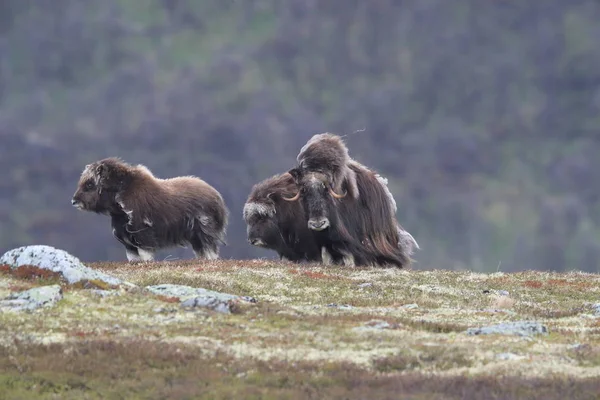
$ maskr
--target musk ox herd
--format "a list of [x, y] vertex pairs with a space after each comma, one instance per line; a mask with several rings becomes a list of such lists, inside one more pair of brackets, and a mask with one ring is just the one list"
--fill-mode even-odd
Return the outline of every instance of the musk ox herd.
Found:
[[[350, 266], [392, 266], [400, 268], [410, 265], [412, 253], [419, 247], [412, 235], [402, 228], [396, 218], [397, 206], [384, 178], [349, 156], [348, 148], [340, 136], [329, 133], [316, 134], [302, 147], [297, 157], [295, 166], [286, 172], [268, 178], [254, 185], [243, 208], [243, 218], [247, 226], [247, 239], [251, 245], [273, 250], [284, 260]], [[78, 209], [110, 216], [113, 235], [124, 246], [128, 261], [152, 261], [156, 251], [176, 246], [191, 246], [197, 258], [214, 259], [219, 258], [219, 245], [226, 245], [225, 237], [229, 211], [220, 193], [200, 178], [187, 176], [164, 179], [155, 177], [149, 169], [142, 165], [132, 165], [112, 156], [85, 166], [72, 199], [72, 205]]]

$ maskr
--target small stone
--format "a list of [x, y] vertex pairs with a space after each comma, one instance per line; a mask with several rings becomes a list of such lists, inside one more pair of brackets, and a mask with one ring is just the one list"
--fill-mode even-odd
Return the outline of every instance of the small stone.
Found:
[[508, 334], [520, 336], [530, 336], [538, 334], [548, 335], [548, 331], [547, 327], [537, 322], [523, 321], [516, 321], [514, 322], [508, 322], [490, 326], [477, 328], [470, 328], [465, 332], [469, 335], [496, 334]]
[[217, 312], [229, 314], [231, 313], [233, 303], [232, 300], [225, 300], [212, 296], [199, 296], [194, 298], [190, 298], [182, 302], [181, 306], [185, 308], [196, 308], [198, 307], [207, 308]]
[[188, 299], [199, 297], [213, 297], [222, 301], [237, 300], [241, 300], [252, 303], [257, 303], [255, 298], [247, 296], [240, 296], [208, 290], [203, 288], [196, 288], [184, 285], [168, 284], [156, 285], [148, 286], [145, 288], [155, 294], [164, 296], [177, 298], [181, 301], [184, 301]]
[[22, 292], [14, 293], [10, 295], [0, 302], [0, 309], [15, 311], [33, 310], [42, 307], [50, 307], [56, 304], [60, 300], [62, 299], [62, 288], [58, 285], [48, 285], [27, 290]]
[[597, 304], [593, 304], [592, 307], [596, 316], [600, 316], [600, 303], [595, 303]]
[[331, 303], [326, 305], [327, 307], [343, 309], [351, 309], [354, 308], [350, 305], [339, 305], [336, 303]]
[[500, 290], [497, 292], [499, 296], [509, 296], [509, 292], [505, 290]]
[[402, 306], [402, 308], [407, 309], [415, 309], [419, 307], [418, 304], [414, 303], [410, 303], [412, 304], [407, 304]]
[[523, 356], [520, 356], [513, 353], [501, 353], [496, 355], [496, 358], [500, 360], [520, 360], [526, 357]]
[[356, 286], [360, 287], [358, 288], [364, 288], [373, 286], [373, 284], [369, 282], [364, 282], [366, 283], [362, 283]]

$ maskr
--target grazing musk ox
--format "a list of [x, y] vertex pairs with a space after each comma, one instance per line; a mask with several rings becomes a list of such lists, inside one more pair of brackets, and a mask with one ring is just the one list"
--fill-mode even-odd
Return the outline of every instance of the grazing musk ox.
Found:
[[391, 201], [387, 185], [383, 185], [379, 175], [349, 157], [347, 148], [339, 136], [327, 133], [313, 136], [301, 150], [297, 157], [298, 166], [289, 171], [300, 188], [296, 195], [283, 199], [292, 202], [297, 201], [301, 198], [308, 215], [307, 227], [313, 231], [322, 250], [323, 262], [342, 263], [346, 265], [393, 265], [401, 268], [410, 264], [408, 253], [400, 244], [401, 239], [399, 233], [403, 231], [396, 220], [394, 213], [395, 203]]
[[252, 245], [273, 250], [277, 252], [281, 259], [297, 262], [303, 261], [312, 262], [321, 262], [321, 250], [316, 241], [312, 231], [307, 228], [304, 209], [301, 202], [289, 202], [283, 201], [283, 197], [289, 197], [297, 193], [298, 189], [293, 177], [287, 172], [266, 179], [254, 185], [243, 208], [243, 217], [247, 227], [247, 241]]
[[86, 166], [80, 177], [77, 189], [72, 198], [72, 205], [81, 210], [103, 214], [111, 216], [113, 235], [125, 248], [128, 261], [153, 261], [155, 251], [165, 248], [190, 244], [197, 258], [216, 259], [219, 255], [219, 244], [224, 244], [229, 212], [219, 192], [200, 178], [189, 176], [162, 179], [155, 177], [149, 169], [142, 165], [131, 165], [118, 158], [113, 157], [100, 160]]

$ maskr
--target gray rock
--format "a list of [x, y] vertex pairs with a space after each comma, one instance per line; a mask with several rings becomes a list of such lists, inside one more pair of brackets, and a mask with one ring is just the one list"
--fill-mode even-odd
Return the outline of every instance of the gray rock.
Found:
[[202, 297], [212, 297], [222, 301], [241, 300], [253, 303], [257, 302], [254, 298], [247, 296], [240, 296], [208, 290], [203, 288], [196, 288], [184, 285], [170, 284], [161, 284], [155, 285], [148, 286], [145, 288], [155, 294], [165, 296], [178, 298], [181, 302], [191, 298]]
[[350, 305], [339, 305], [336, 303], [330, 303], [325, 306], [332, 308], [347, 309], [351, 309], [354, 308]]
[[223, 313], [230, 314], [232, 309], [233, 304], [233, 300], [225, 300], [212, 296], [200, 296], [188, 299], [180, 303], [183, 308], [198, 308], [198, 307], [210, 309], [217, 312]]
[[356, 285], [360, 288], [371, 287], [373, 284], [369, 282], [366, 282], [364, 283]]
[[509, 296], [509, 292], [505, 290], [500, 290], [497, 292], [499, 296]]
[[524, 356], [520, 356], [516, 354], [512, 353], [501, 353], [496, 355], [496, 358], [500, 360], [519, 360], [525, 358]]
[[465, 332], [469, 335], [494, 334], [508, 334], [522, 336], [530, 336], [538, 334], [548, 334], [548, 330], [546, 326], [536, 322], [526, 321], [516, 321], [514, 322], [508, 322], [490, 326], [477, 328], [470, 328]]
[[410, 303], [412, 304], [407, 304], [402, 306], [402, 308], [407, 309], [414, 309], [418, 308], [418, 304], [414, 303]]
[[593, 309], [596, 316], [600, 316], [600, 303], [597, 303], [592, 305], [592, 309]]
[[0, 301], [0, 310], [23, 311], [28, 311], [43, 307], [50, 307], [56, 304], [60, 300], [62, 299], [62, 288], [58, 285], [50, 285], [30, 289], [26, 291], [11, 294], [3, 300]]
[[69, 284], [85, 281], [97, 280], [112, 285], [118, 285], [125, 284], [131, 286], [136, 286], [109, 275], [84, 266], [79, 259], [62, 250], [43, 245], [33, 245], [21, 247], [7, 251], [0, 259], [0, 264], [8, 264], [12, 269], [16, 269], [22, 266], [29, 265], [61, 274]]

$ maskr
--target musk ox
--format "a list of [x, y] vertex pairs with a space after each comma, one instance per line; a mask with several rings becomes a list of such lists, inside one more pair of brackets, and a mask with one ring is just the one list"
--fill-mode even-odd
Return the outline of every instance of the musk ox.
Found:
[[310, 262], [321, 262], [321, 251], [312, 232], [306, 225], [306, 216], [301, 202], [285, 202], [282, 197], [290, 197], [298, 192], [298, 187], [295, 183], [294, 178], [288, 173], [284, 173], [273, 176], [254, 185], [243, 208], [243, 217], [247, 227], [247, 241], [252, 245], [273, 250], [277, 252], [281, 259], [297, 262], [305, 261]]
[[395, 206], [389, 198], [387, 186], [382, 184], [377, 174], [349, 157], [347, 148], [339, 136], [327, 133], [314, 136], [301, 150], [297, 158], [298, 166], [289, 171], [300, 189], [293, 197], [284, 197], [285, 201], [294, 202], [301, 199], [307, 214], [307, 227], [313, 231], [322, 250], [323, 263], [341, 262], [345, 265], [393, 265], [401, 268], [410, 264], [407, 252], [400, 244], [401, 240], [399, 232], [403, 231], [396, 220], [394, 213]]
[[154, 253], [158, 250], [171, 247], [191, 245], [197, 258], [216, 259], [219, 255], [219, 245], [224, 244], [229, 212], [220, 193], [206, 182], [194, 176], [188, 176], [163, 179], [155, 177], [149, 169], [142, 165], [131, 165], [118, 158], [113, 157], [100, 160], [86, 166], [81, 174], [76, 191], [72, 199], [72, 205], [81, 210], [103, 214], [110, 216], [114, 236], [125, 248], [128, 261], [149, 261], [154, 259]]

